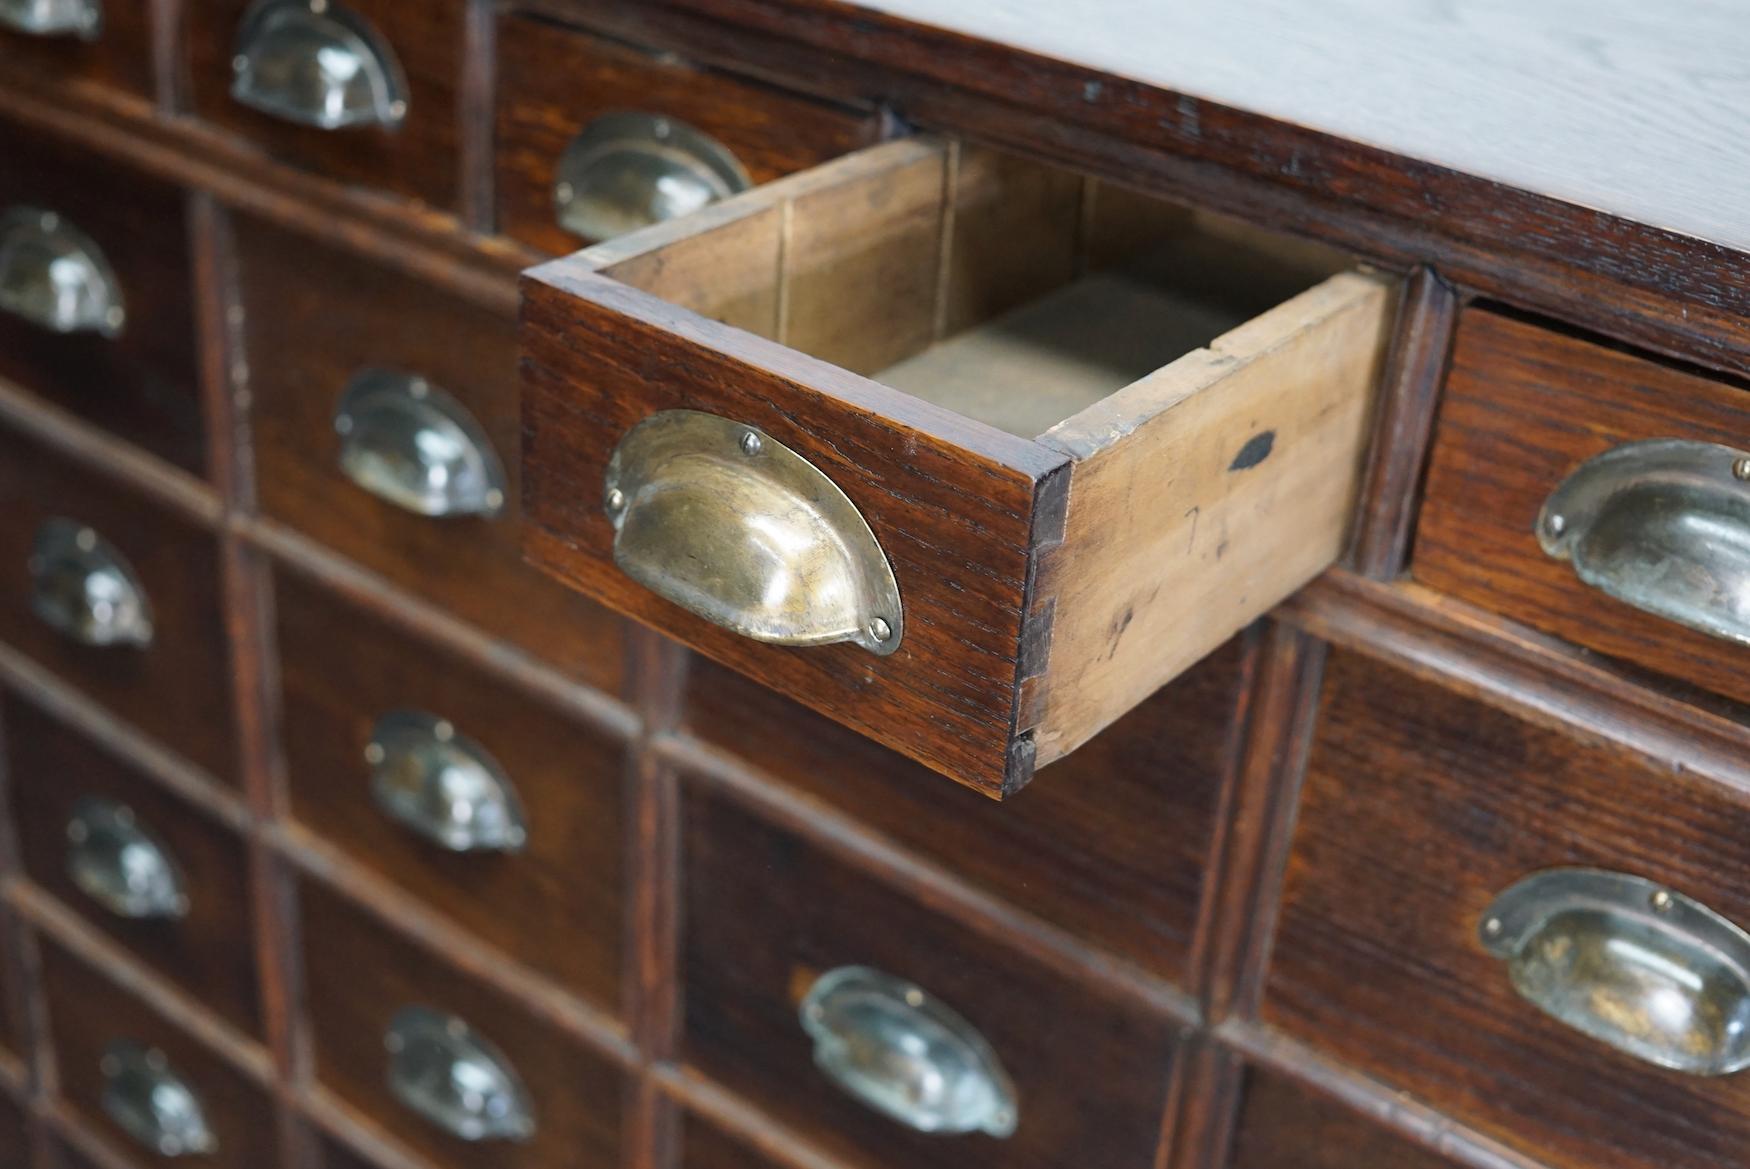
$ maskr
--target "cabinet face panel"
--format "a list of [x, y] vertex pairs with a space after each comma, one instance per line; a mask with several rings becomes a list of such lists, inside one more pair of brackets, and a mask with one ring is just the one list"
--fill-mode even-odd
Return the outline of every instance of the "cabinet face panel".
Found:
[[792, 1169], [788, 1162], [769, 1158], [738, 1137], [732, 1136], [717, 1125], [689, 1113], [683, 1121], [680, 1161], [681, 1169]]
[[[312, 1020], [318, 1079], [354, 1106], [426, 1157], [460, 1169], [608, 1169], [618, 1163], [622, 1087], [620, 1070], [607, 1058], [500, 993], [477, 982], [448, 963], [444, 957], [411, 942], [326, 887], [307, 881], [300, 886], [308, 1004]], [[388, 1086], [387, 1031], [399, 1011], [412, 1004], [463, 1019], [476, 1035], [488, 1041], [523, 1083], [536, 1121], [535, 1133], [525, 1142], [467, 1142], [445, 1133], [401, 1103]]]
[[163, 1053], [169, 1067], [197, 1096], [217, 1147], [199, 1162], [217, 1169], [268, 1169], [279, 1164], [275, 1122], [266, 1088], [107, 978], [45, 937], [40, 939], [43, 981], [62, 1095], [78, 1116], [144, 1167], [166, 1163], [155, 1151], [149, 1152], [107, 1115], [102, 1103], [105, 1091], [104, 1059], [112, 1043], [122, 1039]]
[[[1538, 725], [1345, 652], [1331, 656], [1288, 870], [1264, 1005], [1264, 1019], [1548, 1164], [1575, 1169], [1660, 1165], [1670, 1169], [1700, 1169], [1734, 1159], [1750, 1132], [1741, 1077], [1705, 1078], [1652, 1066], [1570, 1029], [1515, 993], [1506, 964], [1485, 950], [1478, 931], [1495, 898], [1533, 872], [1572, 866], [1626, 872], [1698, 901], [1733, 922], [1750, 924], [1750, 889], [1740, 877], [1750, 863], [1750, 795], [1669, 761], [1655, 761]], [[1613, 998], [1601, 988], [1597, 1000], [1607, 1012]]]
[[31, 1161], [26, 1115], [21, 1104], [8, 1094], [0, 1091], [0, 1169], [30, 1169]]
[[366, 23], [396, 59], [405, 78], [407, 108], [404, 118], [392, 128], [369, 126], [330, 130], [295, 124], [238, 103], [231, 95], [234, 56], [238, 53], [239, 27], [253, 0], [194, 0], [186, 6], [186, 54], [195, 111], [200, 118], [246, 139], [271, 158], [353, 186], [375, 189], [453, 212], [457, 190], [457, 90], [462, 63], [464, 0], [436, 0], [410, 5], [393, 0], [335, 0], [335, 5]]
[[[520, 519], [515, 324], [409, 277], [258, 221], [240, 218], [236, 228], [250, 365], [259, 498], [263, 511], [398, 584], [604, 691], [617, 694], [622, 687], [624, 629], [619, 619], [522, 563], [516, 534]], [[506, 475], [504, 510], [492, 517], [416, 515], [363, 489], [343, 472], [335, 408], [354, 376], [375, 368], [424, 377], [472, 416]]]
[[[12, 810], [26, 876], [238, 1027], [254, 1033], [260, 1023], [246, 849], [237, 832], [19, 697], [6, 693], [0, 700], [4, 715], [6, 760]], [[83, 801], [100, 800], [127, 809], [133, 824], [161, 844], [188, 902], [181, 918], [126, 918], [110, 910], [84, 891], [69, 873], [71, 825]]]
[[1283, 1076], [1257, 1068], [1246, 1069], [1242, 1102], [1228, 1162], [1229, 1169], [1457, 1169], [1460, 1163], [1446, 1159]]
[[[948, 918], [784, 830], [771, 826], [698, 781], [686, 785], [683, 921], [684, 1058], [848, 1164], [864, 1166], [1003, 1166], [1013, 1168], [1148, 1164], [1158, 1139], [1177, 1029], [1168, 1021], [1056, 972], [994, 938]], [[982, 1035], [1014, 1084], [1019, 1123], [1011, 1137], [918, 1133], [852, 1099], [815, 1067], [812, 1045], [799, 1020], [799, 1003], [822, 975], [845, 966], [871, 967], [914, 984], [958, 1014]]]
[[86, 85], [146, 101], [153, 100], [152, 55], [149, 0], [114, 0], [103, 5], [101, 34], [91, 41], [75, 36], [38, 37], [0, 30], [0, 68], [5, 74], [28, 71], [59, 82]]
[[[226, 634], [221, 606], [217, 537], [198, 524], [136, 494], [120, 483], [0, 428], [0, 638], [122, 718], [225, 783], [235, 782], [236, 757]], [[29, 566], [42, 525], [59, 518], [93, 530], [131, 569], [151, 607], [152, 638], [147, 646], [83, 644], [52, 627], [33, 611], [33, 583]]]
[[[493, 944], [611, 1011], [619, 1006], [623, 886], [623, 797], [626, 769], [621, 743], [555, 708], [551, 701], [514, 686], [341, 601], [289, 571], [276, 576], [282, 683], [282, 743], [293, 815], [299, 822]], [[521, 852], [452, 852], [388, 816], [373, 796], [373, 767], [366, 756], [380, 717], [398, 710], [418, 711], [449, 722], [455, 733], [483, 749], [515, 791], [527, 831]]]
[[81, 148], [8, 123], [0, 123], [0, 215], [21, 207], [57, 215], [56, 230], [74, 229], [96, 248], [111, 271], [125, 317], [117, 336], [88, 331], [61, 334], [8, 312], [0, 312], [0, 377], [192, 473], [205, 472], [205, 432], [198, 387], [194, 294], [183, 192], [145, 174], [130, 172]]
[[711, 138], [735, 158], [755, 185], [810, 167], [876, 140], [880, 122], [875, 112], [852, 110], [690, 64], [666, 54], [624, 44], [528, 15], [501, 16], [498, 29], [500, 84], [497, 97], [497, 187], [499, 231], [554, 254], [575, 250], [586, 241], [558, 225], [555, 199], [558, 163], [572, 139], [603, 114], [633, 111], [672, 119]]
[[[1418, 581], [1573, 642], [1750, 704], [1750, 650], [1637, 608], [1581, 582], [1574, 563], [1544, 554], [1538, 532], [1541, 509], [1563, 481], [1585, 462], [1628, 444], [1664, 438], [1750, 450], [1750, 389], [1492, 312], [1472, 308], [1461, 319], [1435, 437], [1410, 571]], [[1715, 581], [1708, 563], [1725, 554], [1734, 538], [1712, 528], [1702, 514], [1683, 524], [1674, 492], [1656, 509], [1635, 517], [1628, 507], [1599, 513], [1596, 542], [1631, 544], [1628, 533], [1641, 527], [1669, 559], [1640, 569], [1650, 591], [1670, 594], [1674, 585], [1717, 589], [1716, 606], [1728, 606], [1736, 584], [1728, 572]], [[1729, 474], [1730, 457], [1719, 460], [1716, 491], [1745, 491]], [[1582, 538], [1578, 519], [1569, 543]], [[1701, 538], [1683, 539], [1684, 526]]]
[[929, 769], [702, 658], [690, 662], [685, 721], [690, 733], [736, 754], [785, 783], [832, 805], [1091, 943], [1172, 979], [1183, 980], [1205, 874], [1222, 778], [1231, 754], [1242, 693], [1246, 639], [1232, 641], [1001, 805], [938, 780]]

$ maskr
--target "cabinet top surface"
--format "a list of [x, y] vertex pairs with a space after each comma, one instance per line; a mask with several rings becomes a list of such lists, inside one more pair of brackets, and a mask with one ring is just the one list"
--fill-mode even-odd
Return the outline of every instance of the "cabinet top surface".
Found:
[[1731, 0], [1399, 0], [978, 0], [862, 0], [867, 7], [1221, 103], [1740, 250], [1750, 250], [1750, 141], [1743, 115], [1750, 106], [1750, 8]]

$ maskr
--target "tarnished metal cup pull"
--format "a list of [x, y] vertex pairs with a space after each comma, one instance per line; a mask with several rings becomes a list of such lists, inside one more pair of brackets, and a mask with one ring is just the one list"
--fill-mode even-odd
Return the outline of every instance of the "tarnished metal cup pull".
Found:
[[0, 0], [0, 28], [33, 36], [48, 37], [71, 36], [86, 40], [96, 39], [101, 33], [103, 12], [101, 0]]
[[509, 779], [484, 747], [457, 733], [448, 721], [420, 711], [393, 711], [378, 719], [364, 755], [371, 768], [372, 796], [381, 810], [428, 841], [455, 852], [520, 852], [527, 838], [522, 805]]
[[72, 520], [57, 517], [46, 520], [38, 529], [28, 567], [32, 582], [31, 606], [36, 616], [72, 640], [96, 647], [125, 646], [144, 648], [151, 643], [153, 632], [151, 607], [142, 585], [123, 555], [92, 529]]
[[898, 585], [881, 547], [856, 507], [834, 483], [800, 455], [760, 431], [711, 414], [678, 410], [655, 414], [633, 427], [617, 445], [606, 472], [604, 507], [615, 529], [614, 558], [624, 572], [662, 597], [718, 625], [758, 641], [797, 647], [850, 641], [880, 656], [894, 652], [904, 635]]
[[75, 805], [65, 831], [68, 843], [67, 872], [76, 886], [110, 912], [122, 918], [175, 920], [186, 916], [190, 905], [181, 874], [164, 843], [146, 826], [137, 821], [130, 807], [99, 797], [82, 797]]
[[801, 1024], [814, 1043], [814, 1063], [841, 1089], [866, 1106], [919, 1132], [951, 1134], [981, 1132], [1000, 1138], [1011, 1136], [1018, 1122], [1018, 1105], [1010, 1078], [982, 1036], [958, 1014], [911, 983], [866, 966], [837, 967], [816, 979], [800, 1005]]
[[407, 84], [401, 66], [389, 46], [366, 21], [330, 0], [258, 0], [240, 24], [233, 64], [232, 97], [240, 103], [283, 120], [325, 130], [396, 126], [408, 110]]
[[451, 1136], [470, 1142], [497, 1141], [522, 1142], [532, 1137], [537, 1127], [527, 1093], [519, 1077], [500, 1052], [459, 1018], [424, 1006], [408, 1005], [396, 1012], [384, 1041], [389, 1055], [388, 1083], [393, 1094], [405, 1106]]
[[566, 147], [557, 165], [554, 192], [557, 220], [562, 228], [593, 241], [606, 240], [651, 224], [677, 218], [752, 187], [747, 171], [727, 148], [705, 134], [673, 119], [648, 113], [622, 112], [603, 115], [584, 128]]
[[218, 1142], [207, 1122], [201, 1101], [191, 1087], [174, 1071], [162, 1051], [127, 1040], [115, 1040], [107, 1046], [99, 1063], [104, 1082], [101, 1103], [104, 1113], [138, 1143], [161, 1156], [173, 1158], [211, 1154], [218, 1149]]
[[1642, 878], [1603, 870], [1560, 868], [1533, 873], [1498, 896], [1478, 925], [1483, 946], [1506, 963], [1513, 986], [1523, 997], [1568, 1026], [1648, 1063], [1701, 1076], [1731, 1073], [1750, 1064], [1750, 935], [1706, 906]]
[[56, 212], [30, 207], [12, 207], [0, 215], [0, 310], [47, 330], [61, 334], [94, 333], [111, 338], [120, 335], [127, 319], [122, 292], [113, 270], [98, 245]]
[[1569, 560], [1581, 581], [1640, 609], [1723, 639], [1750, 645], [1750, 452], [1704, 442], [1664, 439], [1628, 443], [1581, 463], [1548, 498], [1538, 519], [1537, 535], [1547, 555]]
[[358, 486], [410, 512], [430, 516], [494, 516], [502, 510], [506, 496], [504, 467], [482, 428], [459, 401], [417, 375], [391, 369], [367, 368], [352, 376], [337, 403], [333, 424], [340, 438], [340, 467]]

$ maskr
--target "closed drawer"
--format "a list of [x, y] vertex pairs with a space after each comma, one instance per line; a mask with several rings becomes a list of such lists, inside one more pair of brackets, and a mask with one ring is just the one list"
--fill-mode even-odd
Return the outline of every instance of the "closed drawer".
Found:
[[520, 514], [514, 325], [418, 281], [264, 224], [243, 219], [237, 231], [251, 377], [260, 503], [263, 510], [401, 585], [611, 693], [621, 690], [624, 634], [621, 620], [522, 563], [516, 535]]
[[613, 1010], [619, 1004], [624, 764], [622, 743], [534, 695], [341, 603], [293, 574], [276, 577], [282, 700], [282, 740], [292, 811], [298, 821], [511, 955]]
[[1140, 1006], [1079, 983], [989, 934], [970, 929], [753, 815], [702, 784], [689, 781], [684, 790], [683, 988], [685, 1060], [837, 1157], [858, 1166], [1022, 1167], [1150, 1164], [1159, 1135], [1177, 1027]]
[[[1697, 773], [1680, 761], [1655, 761], [1549, 729], [1340, 652], [1331, 659], [1296, 829], [1265, 1002], [1266, 1019], [1552, 1166], [1690, 1169], [1733, 1161], [1750, 1131], [1744, 1075], [1707, 1077], [1652, 1065], [1651, 1056], [1690, 1063], [1742, 1042], [1745, 974], [1725, 972], [1735, 950], [1722, 929], [1690, 920], [1686, 897], [1737, 923], [1749, 923], [1750, 796]], [[1571, 1027], [1514, 992], [1516, 983], [1545, 1000], [1567, 995]], [[1576, 868], [1631, 875], [1646, 886], [1559, 873]], [[1638, 1045], [1644, 1059], [1617, 1049]]]
[[1207, 866], [1221, 782], [1232, 750], [1243, 681], [1244, 641], [1236, 638], [1045, 773], [1046, 780], [999, 807], [966, 789], [938, 782], [916, 763], [701, 658], [692, 663], [686, 693], [686, 722], [689, 732], [733, 752], [812, 797], [845, 809], [862, 822], [1100, 948], [1174, 980], [1183, 981]]
[[525, 553], [559, 578], [821, 712], [991, 796], [1007, 794], [1127, 711], [1332, 561], [1346, 535], [1393, 289], [1373, 275], [1328, 273], [1331, 257], [1261, 242], [1254, 233], [1006, 156], [921, 139], [878, 146], [679, 220], [532, 270], [523, 282]]
[[794, 1162], [768, 1156], [740, 1138], [729, 1134], [710, 1122], [693, 1114], [687, 1114], [683, 1122], [681, 1151], [679, 1162], [681, 1169], [792, 1169]]
[[21, 1103], [5, 1092], [0, 1091], [0, 1169], [29, 1169], [31, 1162], [31, 1151], [25, 1111]]
[[261, 1169], [279, 1164], [273, 1112], [266, 1086], [46, 937], [41, 939], [42, 973], [61, 1095], [85, 1123], [94, 1127], [141, 1166], [181, 1164], [188, 1159], [223, 1169]]
[[1750, 583], [1750, 463], [1735, 476], [1734, 462], [1750, 458], [1750, 392], [1734, 385], [1488, 311], [1470, 310], [1461, 320], [1438, 424], [1411, 569], [1417, 580], [1582, 645], [1750, 703], [1750, 605], [1745, 599]]
[[0, 376], [194, 474], [205, 471], [204, 430], [198, 394], [192, 283], [182, 191], [94, 156], [91, 152], [11, 125], [0, 124], [0, 233]]
[[[14, 983], [11, 963], [0, 963], [0, 1062], [9, 1061], [21, 1069], [27, 1052], [26, 1028], [22, 1025], [24, 1005], [19, 989]], [[0, 945], [11, 946], [15, 935], [20, 928], [9, 908], [0, 904]]]
[[233, 782], [235, 758], [226, 646], [221, 614], [217, 541], [213, 534], [192, 521], [12, 433], [0, 429], [0, 639], [41, 663], [124, 719], [225, 782]]
[[[523, 1007], [461, 974], [435, 953], [416, 946], [324, 887], [306, 882], [301, 888], [307, 988], [318, 1076], [325, 1085], [404, 1142], [443, 1165], [487, 1169], [593, 1169], [618, 1164], [621, 1075], [615, 1064]], [[479, 1090], [472, 1100], [460, 1099], [463, 1083]]]
[[147, 4], [132, 0], [78, 0], [61, 4], [14, 4], [0, 18], [0, 67], [9, 76], [29, 71], [58, 81], [73, 81], [147, 101], [153, 99], [152, 54]]
[[875, 140], [880, 125], [874, 112], [841, 107], [692, 65], [669, 55], [612, 41], [528, 15], [500, 18], [497, 156], [499, 230], [533, 246], [557, 253], [714, 202], [744, 188], [822, 163]]
[[1244, 1071], [1243, 1094], [1228, 1164], [1230, 1169], [1394, 1169], [1455, 1169], [1461, 1162], [1446, 1159], [1297, 1082], [1257, 1067]]
[[12, 694], [4, 697], [5, 752], [12, 813], [25, 874], [241, 1030], [257, 1031], [259, 1019], [245, 845], [234, 829], [159, 785], [104, 749]]
[[412, 5], [392, 0], [332, 0], [319, 6], [302, 0], [190, 0], [185, 17], [188, 61], [195, 111], [201, 118], [246, 138], [272, 158], [354, 186], [376, 189], [448, 211], [455, 209], [458, 179], [458, 87], [461, 71], [465, 0], [438, 0]]

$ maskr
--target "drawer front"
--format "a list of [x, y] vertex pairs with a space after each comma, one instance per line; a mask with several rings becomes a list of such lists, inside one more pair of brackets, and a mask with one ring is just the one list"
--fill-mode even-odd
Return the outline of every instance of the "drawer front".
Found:
[[0, 1169], [30, 1169], [31, 1155], [26, 1113], [21, 1103], [5, 1092], [0, 1092]]
[[[622, 743], [563, 714], [548, 702], [342, 604], [296, 576], [283, 572], [276, 578], [283, 702], [282, 741], [293, 814], [302, 823], [519, 960], [560, 980], [612, 1011], [618, 1004], [622, 894], [623, 794], [626, 770]], [[494, 773], [502, 793], [451, 790], [474, 819], [456, 816], [451, 803], [421, 785], [456, 781], [442, 769], [459, 765]], [[384, 717], [407, 711], [447, 723], [466, 756], [446, 755], [430, 721], [398, 732]], [[502, 823], [507, 806], [519, 825], [513, 836], [470, 834], [468, 826]], [[430, 802], [395, 802], [390, 794], [423, 793]]]
[[[514, 325], [418, 281], [252, 220], [237, 225], [253, 395], [259, 494], [263, 510], [401, 585], [611, 693], [621, 690], [624, 636], [621, 621], [522, 563], [516, 533], [520, 519]], [[366, 409], [343, 411], [354, 422], [346, 436], [336, 432], [341, 400], [355, 380], [375, 369], [423, 378], [449, 399], [448, 419], [466, 417], [502, 475], [502, 502], [496, 514], [421, 514], [379, 492], [395, 489], [366, 477], [370, 490], [343, 470], [343, 452], [399, 451], [407, 433], [387, 425], [416, 407], [399, 387], [386, 387], [385, 421], [373, 424]], [[448, 426], [444, 418], [427, 417], [424, 428]]]
[[682, 1169], [791, 1169], [791, 1162], [770, 1158], [739, 1138], [732, 1136], [716, 1125], [690, 1112], [684, 1119], [682, 1130], [682, 1145], [679, 1163]]
[[1242, 1101], [1228, 1163], [1229, 1169], [1455, 1169], [1461, 1164], [1434, 1153], [1286, 1077], [1255, 1067], [1245, 1071]]
[[[221, 615], [217, 541], [210, 531], [11, 433], [0, 430], [0, 639], [41, 663], [118, 715], [225, 782], [233, 782], [235, 759], [225, 637]], [[92, 575], [119, 589], [115, 582], [131, 578], [124, 592], [145, 602], [102, 609], [79, 583]], [[38, 612], [51, 603], [62, 620], [108, 630], [95, 636], [117, 638], [104, 645], [45, 620]], [[33, 557], [43, 572], [32, 572]]]
[[[19, 987], [14, 984], [11, 962], [2, 962], [0, 966], [0, 1059], [16, 1060], [21, 1065], [27, 1054], [26, 1030], [23, 1025], [24, 1005]], [[20, 927], [9, 908], [0, 904], [0, 946], [13, 946], [13, 939]]]
[[700, 658], [692, 661], [687, 688], [686, 717], [689, 732], [735, 753], [809, 796], [837, 805], [861, 821], [1089, 942], [1171, 979], [1183, 980], [1209, 853], [1220, 786], [1239, 716], [1245, 644], [1232, 641], [1069, 757], [1048, 767], [1038, 782], [1000, 806], [958, 786], [936, 783], [926, 768]]
[[[498, 33], [500, 67], [497, 118], [498, 221], [501, 232], [551, 253], [565, 253], [600, 235], [578, 230], [599, 221], [576, 201], [582, 178], [609, 186], [609, 176], [584, 164], [605, 148], [597, 143], [625, 142], [625, 150], [660, 146], [652, 127], [624, 125], [621, 138], [608, 123], [596, 127], [595, 135], [572, 148], [572, 144], [603, 115], [635, 112], [664, 118], [703, 135], [734, 160], [717, 171], [709, 164], [723, 160], [703, 144], [675, 174], [686, 178], [697, 170], [709, 179], [693, 179], [695, 188], [721, 196], [747, 182], [758, 184], [819, 164], [875, 140], [880, 128], [875, 113], [844, 108], [688, 64], [666, 54], [618, 43], [528, 15], [501, 17]], [[556, 184], [573, 183], [564, 226], [559, 220]]]
[[[1750, 639], [1750, 615], [1741, 602], [1743, 533], [1750, 527], [1750, 485], [1732, 478], [1730, 456], [1716, 456], [1704, 492], [1679, 491], [1642, 456], [1624, 465], [1610, 499], [1590, 522], [1576, 513], [1561, 560], [1545, 553], [1538, 526], [1546, 503], [1575, 470], [1610, 451], [1657, 439], [1724, 445], [1750, 457], [1750, 391], [1494, 313], [1471, 309], [1461, 321], [1441, 409], [1411, 570], [1419, 581], [1594, 650], [1624, 659], [1750, 703], [1750, 653], [1739, 644], [1693, 630], [1659, 613], [1657, 608], [1706, 591], [1708, 612], [1731, 617], [1738, 639]], [[1580, 570], [1605, 572], [1626, 587], [1646, 581], [1640, 608], [1581, 581]], [[1632, 573], [1611, 566], [1639, 563]], [[1740, 535], [1695, 536], [1722, 530]]]
[[[392, 0], [334, 0], [318, 10], [297, 0], [190, 0], [186, 15], [188, 65], [196, 113], [203, 119], [246, 138], [272, 158], [347, 184], [377, 189], [447, 211], [454, 210], [458, 182], [457, 87], [461, 69], [465, 0], [437, 0], [412, 6]], [[324, 95], [326, 106], [346, 110], [344, 126], [322, 125], [306, 91], [288, 94], [274, 78], [296, 79], [311, 71], [305, 60], [316, 52], [346, 63], [325, 73], [356, 78], [349, 94]]]
[[[1135, 1005], [1108, 998], [852, 869], [803, 840], [768, 824], [696, 782], [684, 792], [685, 887], [683, 913], [684, 1056], [689, 1062], [847, 1163], [868, 1166], [1049, 1166], [1149, 1164], [1159, 1135], [1176, 1028]], [[879, 1113], [816, 1065], [817, 1046], [851, 1053], [842, 1082], [861, 1076], [871, 1093], [916, 1091], [927, 1100], [931, 1076], [983, 1103], [959, 1112], [920, 1106], [905, 1120]], [[952, 1035], [928, 1059], [900, 1054], [917, 1035]], [[918, 1132], [919, 1123], [963, 1131]], [[866, 982], [855, 967], [881, 972]]]
[[142, 1166], [180, 1163], [146, 1142], [169, 1132], [191, 1142], [198, 1130], [192, 1127], [130, 1130], [111, 1118], [106, 1097], [145, 1121], [151, 1114], [142, 1104], [152, 1091], [175, 1092], [163, 1079], [173, 1077], [198, 1101], [202, 1125], [211, 1146], [198, 1162], [221, 1169], [261, 1169], [279, 1164], [275, 1121], [266, 1088], [104, 976], [45, 937], [41, 941], [43, 979], [61, 1093], [83, 1122], [95, 1128]]
[[1273, 248], [1255, 233], [1018, 158], [927, 139], [884, 144], [748, 192], [713, 208], [533, 269], [523, 278], [524, 553], [570, 585], [952, 778], [1000, 799], [1120, 717], [1333, 561], [1346, 536], [1393, 292], [1386, 281]]
[[260, 1026], [245, 845], [232, 829], [16, 696], [4, 697], [7, 774], [23, 866], [27, 876], [239, 1028], [253, 1032]]
[[188, 471], [202, 473], [205, 465], [203, 420], [199, 401], [189, 244], [182, 191], [93, 156], [90, 152], [11, 125], [0, 125], [0, 155], [9, 160], [0, 173], [0, 275], [9, 296], [28, 297], [47, 279], [49, 257], [76, 277], [82, 311], [0, 310], [0, 376]]
[[[1703, 1077], [1654, 1066], [1567, 1026], [1515, 993], [1513, 978], [1573, 994], [1580, 1019], [1619, 1041], [1638, 1034], [1649, 1043], [1683, 1014], [1685, 980], [1698, 961], [1693, 945], [1650, 947], [1623, 915], [1660, 907], [1650, 894], [1573, 903], [1547, 898], [1551, 928], [1529, 937], [1527, 955], [1574, 953], [1578, 971], [1541, 976], [1536, 965], [1512, 966], [1483, 947], [1480, 930], [1499, 896], [1535, 873], [1577, 867], [1630, 874], [1700, 903], [1733, 922], [1750, 924], [1750, 889], [1739, 879], [1750, 856], [1750, 797], [1684, 768], [1525, 723], [1504, 712], [1348, 655], [1331, 659], [1289, 867], [1265, 1004], [1266, 1019], [1553, 1166], [1698, 1168], [1733, 1161], [1750, 1131], [1743, 1076]], [[1701, 1031], [1709, 1018], [1732, 1019], [1732, 979], [1723, 979], [1714, 1009], [1703, 1010], [1679, 1047], [1697, 1058], [1710, 1046]], [[1606, 955], [1649, 955], [1645, 966], [1584, 958], [1601, 950]], [[1648, 999], [1629, 992], [1633, 970], [1641, 970]], [[1674, 980], [1656, 997], [1655, 966]], [[1566, 904], [1609, 905], [1596, 914]]]
[[[313, 1024], [317, 1074], [327, 1086], [410, 1146], [444, 1165], [485, 1169], [564, 1169], [617, 1165], [622, 1089], [620, 1072], [610, 1061], [503, 996], [470, 980], [436, 955], [396, 936], [391, 929], [321, 886], [306, 882], [301, 889], [308, 1005]], [[461, 1060], [489, 1061], [494, 1089], [502, 1088], [506, 1071], [516, 1079], [525, 1108], [506, 1108], [506, 1115], [527, 1112], [535, 1124], [525, 1139], [463, 1140], [412, 1109], [389, 1084], [397, 1072], [389, 1031], [399, 1022], [400, 1052], [416, 1057], [427, 1051], [445, 1062], [426, 1061], [427, 1071]], [[474, 1050], [438, 1048], [423, 1025], [434, 1018], [462, 1020], [457, 1030]], [[419, 1028], [408, 1024], [407, 1007], [424, 1007]], [[427, 1083], [443, 1079], [434, 1071]]]
[[[81, 4], [33, 6], [40, 9], [61, 9], [52, 20], [26, 20], [19, 27], [7, 26], [0, 33], [0, 66], [8, 74], [30, 71], [58, 81], [78, 81], [150, 102], [153, 96], [152, 52], [148, 4], [134, 0], [104, 3], [98, 0]], [[92, 11], [101, 14], [95, 25], [88, 23]]]

